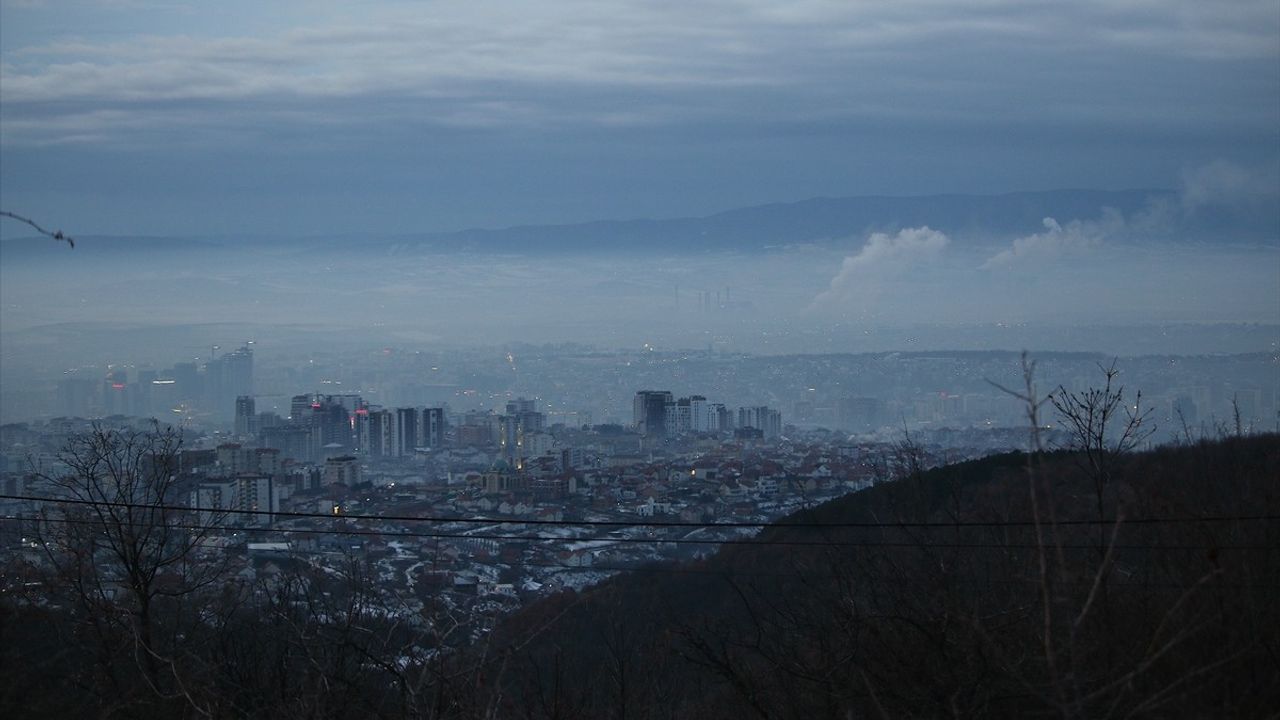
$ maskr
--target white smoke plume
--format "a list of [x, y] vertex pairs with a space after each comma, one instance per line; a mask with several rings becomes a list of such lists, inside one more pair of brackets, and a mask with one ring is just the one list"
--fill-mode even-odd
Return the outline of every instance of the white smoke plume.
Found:
[[1050, 216], [1042, 220], [1045, 228], [1043, 232], [1016, 238], [1008, 248], [988, 258], [979, 268], [986, 270], [1006, 268], [1055, 260], [1065, 255], [1082, 253], [1096, 248], [1102, 244], [1107, 237], [1122, 230], [1126, 223], [1120, 213], [1110, 208], [1105, 208], [1101, 219], [1097, 221], [1072, 220], [1064, 226]]
[[1015, 239], [1009, 247], [990, 257], [979, 267], [984, 271], [1030, 266], [1098, 249], [1104, 242], [1123, 232], [1139, 237], [1169, 235], [1190, 217], [1205, 207], [1229, 207], [1256, 201], [1258, 197], [1276, 196], [1280, 191], [1274, 177], [1224, 161], [1219, 160], [1184, 172], [1176, 199], [1149, 199], [1145, 208], [1126, 217], [1114, 209], [1105, 208], [1099, 220], [1073, 220], [1064, 225], [1051, 217], [1043, 218], [1045, 231]]
[[1183, 172], [1178, 196], [1184, 213], [1191, 213], [1203, 207], [1218, 205], [1231, 205], [1247, 200], [1252, 196], [1263, 195], [1273, 196], [1280, 192], [1274, 171], [1267, 172], [1241, 166], [1222, 160], [1218, 160]]
[[927, 226], [900, 230], [897, 234], [872, 233], [859, 253], [844, 258], [839, 271], [831, 280], [828, 288], [817, 296], [808, 309], [814, 310], [855, 300], [869, 302], [878, 291], [883, 281], [916, 264], [936, 258], [950, 242], [948, 236]]

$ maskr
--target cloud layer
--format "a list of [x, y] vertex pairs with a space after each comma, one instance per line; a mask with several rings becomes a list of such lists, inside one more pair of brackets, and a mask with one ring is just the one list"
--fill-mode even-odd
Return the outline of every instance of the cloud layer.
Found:
[[[987, 119], [996, 107], [1007, 120], [1038, 118], [1043, 111], [1061, 120], [1160, 118], [1152, 104], [1180, 114], [1216, 112], [1221, 94], [1198, 101], [1178, 91], [1180, 69], [1201, 73], [1207, 65], [1277, 59], [1275, 7], [1269, 2], [1234, 2], [1232, 12], [1210, 11], [1194, 1], [1155, 5], [1101, 2], [1061, 4], [994, 1], [964, 12], [945, 2], [806, 2], [786, 5], [760, 1], [691, 3], [635, 2], [484, 3], [429, 7], [396, 2], [362, 4], [358, 12], [339, 5], [281, 4], [271, 18], [247, 9], [241, 22], [218, 22], [199, 6], [184, 13], [150, 13], [152, 3], [131, 3], [77, 13], [75, 4], [7, 8], [1, 72], [6, 144], [110, 140], [160, 124], [190, 128], [217, 121], [242, 126], [279, 119], [317, 123], [429, 117], [442, 124], [502, 126], [667, 124], [733, 116], [748, 107], [761, 118], [798, 117], [816, 122], [842, 117]], [[1167, 73], [1114, 72], [1115, 64], [1140, 56], [1167, 64]], [[94, 17], [135, 18], [134, 30], [98, 36]], [[1072, 88], [1090, 81], [1104, 95], [1093, 103], [1075, 103]], [[1010, 106], [1002, 100], [1010, 84], [1043, 101]], [[1238, 120], [1261, 122], [1274, 113], [1241, 105], [1232, 110]], [[58, 31], [32, 32], [59, 11]], [[1105, 68], [1079, 59], [1090, 55], [1113, 60]], [[1008, 59], [1038, 71], [1011, 74]], [[217, 4], [219, 17], [236, 12]]]
[[960, 5], [939, 0], [811, 0], [782, 4], [766, 0], [421, 3], [397, 0], [181, 3], [140, 0], [0, 2], [0, 179], [9, 205], [94, 231], [130, 233], [405, 231], [621, 217], [697, 214], [764, 202], [828, 195], [990, 192], [1067, 187], [1173, 187], [1181, 170], [1215, 157], [1275, 164], [1280, 123], [1280, 19], [1271, 0], [1229, 2], [1093, 0], [1069, 3], [999, 0]]

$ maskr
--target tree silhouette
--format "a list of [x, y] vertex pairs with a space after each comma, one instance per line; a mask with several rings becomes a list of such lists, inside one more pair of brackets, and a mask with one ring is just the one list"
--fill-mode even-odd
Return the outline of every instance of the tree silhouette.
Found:
[[55, 240], [67, 242], [73, 250], [75, 246], [74, 239], [70, 236], [65, 234], [60, 230], [50, 231], [42, 227], [30, 219], [11, 212], [0, 210], [0, 216], [8, 217], [26, 224], [30, 226], [40, 233]]
[[[71, 438], [58, 456], [65, 472], [37, 477], [52, 489], [57, 501], [42, 512], [38, 538], [52, 569], [54, 588], [69, 591], [84, 632], [93, 639], [100, 669], [114, 688], [127, 696], [130, 689], [176, 701], [186, 694], [174, 660], [181, 621], [190, 620], [193, 608], [178, 608], [188, 597], [221, 581], [226, 564], [224, 554], [201, 552], [217, 523], [196, 524], [197, 514], [185, 509], [179, 482], [178, 452], [182, 444], [181, 432], [154, 423], [149, 430], [112, 429], [96, 423], [88, 433]], [[130, 673], [121, 658], [129, 658], [141, 674]], [[129, 681], [140, 677], [144, 688], [125, 688]]]

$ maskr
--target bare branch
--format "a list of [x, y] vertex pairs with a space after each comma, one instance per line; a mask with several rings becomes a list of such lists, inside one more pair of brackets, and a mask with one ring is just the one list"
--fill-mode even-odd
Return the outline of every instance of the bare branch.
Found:
[[28, 218], [6, 211], [0, 210], [0, 216], [5, 216], [26, 224], [30, 226], [40, 233], [54, 240], [67, 242], [73, 250], [75, 246], [74, 239], [70, 236], [65, 234], [60, 230], [50, 231], [42, 227], [32, 220]]

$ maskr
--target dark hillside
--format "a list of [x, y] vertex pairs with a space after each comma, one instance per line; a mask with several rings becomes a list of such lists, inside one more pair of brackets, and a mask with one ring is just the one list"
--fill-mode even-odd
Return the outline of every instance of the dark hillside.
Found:
[[1105, 492], [1100, 522], [1092, 483], [1076, 455], [1062, 452], [1034, 459], [1010, 454], [914, 474], [791, 517], [762, 533], [755, 545], [733, 546], [697, 565], [658, 568], [623, 576], [576, 596], [568, 593], [516, 617], [504, 630], [511, 652], [501, 673], [503, 702], [513, 717], [885, 717], [990, 716], [1133, 717], [1268, 717], [1280, 703], [1280, 503], [1280, 437], [1272, 435], [1166, 448], [1124, 458]]

